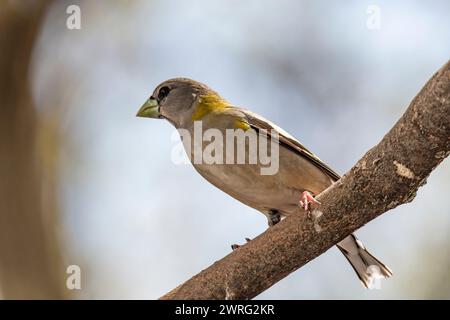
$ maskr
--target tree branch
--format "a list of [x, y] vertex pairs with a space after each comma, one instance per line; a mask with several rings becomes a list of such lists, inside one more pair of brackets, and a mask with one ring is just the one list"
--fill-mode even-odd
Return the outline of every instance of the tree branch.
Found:
[[313, 211], [310, 219], [305, 215], [291, 215], [244, 246], [233, 252], [165, 295], [160, 299], [251, 299], [291, 273], [326, 251], [348, 235], [383, 213], [399, 205], [413, 200], [419, 187], [425, 184], [427, 178], [434, 168], [450, 154], [450, 60], [432, 77], [414, 99], [404, 114], [378, 145], [369, 150], [347, 174], [317, 197], [323, 205]]

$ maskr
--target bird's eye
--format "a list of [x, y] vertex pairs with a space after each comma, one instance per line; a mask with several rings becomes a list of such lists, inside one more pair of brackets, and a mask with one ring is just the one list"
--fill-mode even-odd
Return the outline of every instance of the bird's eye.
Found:
[[158, 95], [158, 100], [160, 101], [164, 99], [168, 94], [170, 90], [170, 88], [166, 86], [165, 86], [161, 88], [160, 89]]

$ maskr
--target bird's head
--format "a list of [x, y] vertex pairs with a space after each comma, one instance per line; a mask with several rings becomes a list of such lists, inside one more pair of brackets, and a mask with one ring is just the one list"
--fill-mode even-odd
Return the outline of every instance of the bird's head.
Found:
[[176, 78], [165, 81], [157, 86], [148, 100], [143, 105], [136, 115], [140, 117], [157, 118], [165, 118], [177, 128], [189, 127], [195, 120], [200, 120], [205, 114], [214, 109], [222, 107], [227, 103], [217, 93], [205, 85], [190, 79], [184, 78]]

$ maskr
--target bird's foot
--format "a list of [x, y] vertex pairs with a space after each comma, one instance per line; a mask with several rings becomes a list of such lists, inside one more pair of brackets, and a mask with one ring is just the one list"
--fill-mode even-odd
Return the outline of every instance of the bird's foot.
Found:
[[319, 201], [315, 199], [311, 193], [307, 191], [304, 191], [301, 196], [299, 203], [302, 208], [306, 211], [309, 212], [310, 204], [315, 205], [321, 204]]
[[232, 244], [231, 247], [233, 251], [239, 248], [240, 247], [242, 246], [237, 244]]
[[[242, 245], [235, 244], [231, 245], [231, 247], [233, 251], [243, 246], [243, 245]], [[246, 238], [244, 239], [248, 242], [247, 243], [252, 240], [250, 238]]]
[[273, 226], [281, 221], [281, 214], [278, 212], [279, 211], [274, 209], [270, 211], [268, 217], [268, 223], [269, 227]]

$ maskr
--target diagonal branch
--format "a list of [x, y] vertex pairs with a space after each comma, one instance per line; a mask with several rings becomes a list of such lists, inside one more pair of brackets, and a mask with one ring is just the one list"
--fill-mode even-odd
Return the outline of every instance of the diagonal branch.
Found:
[[291, 215], [244, 246], [233, 252], [165, 295], [160, 299], [250, 299], [267, 289], [286, 276], [321, 254], [351, 233], [378, 216], [395, 207], [413, 200], [419, 187], [425, 184], [427, 178], [434, 168], [450, 154], [450, 60], [432, 77], [414, 99], [404, 114], [385, 136], [380, 143], [367, 152], [347, 174], [317, 197], [323, 204], [312, 212], [312, 218], [302, 215]]

